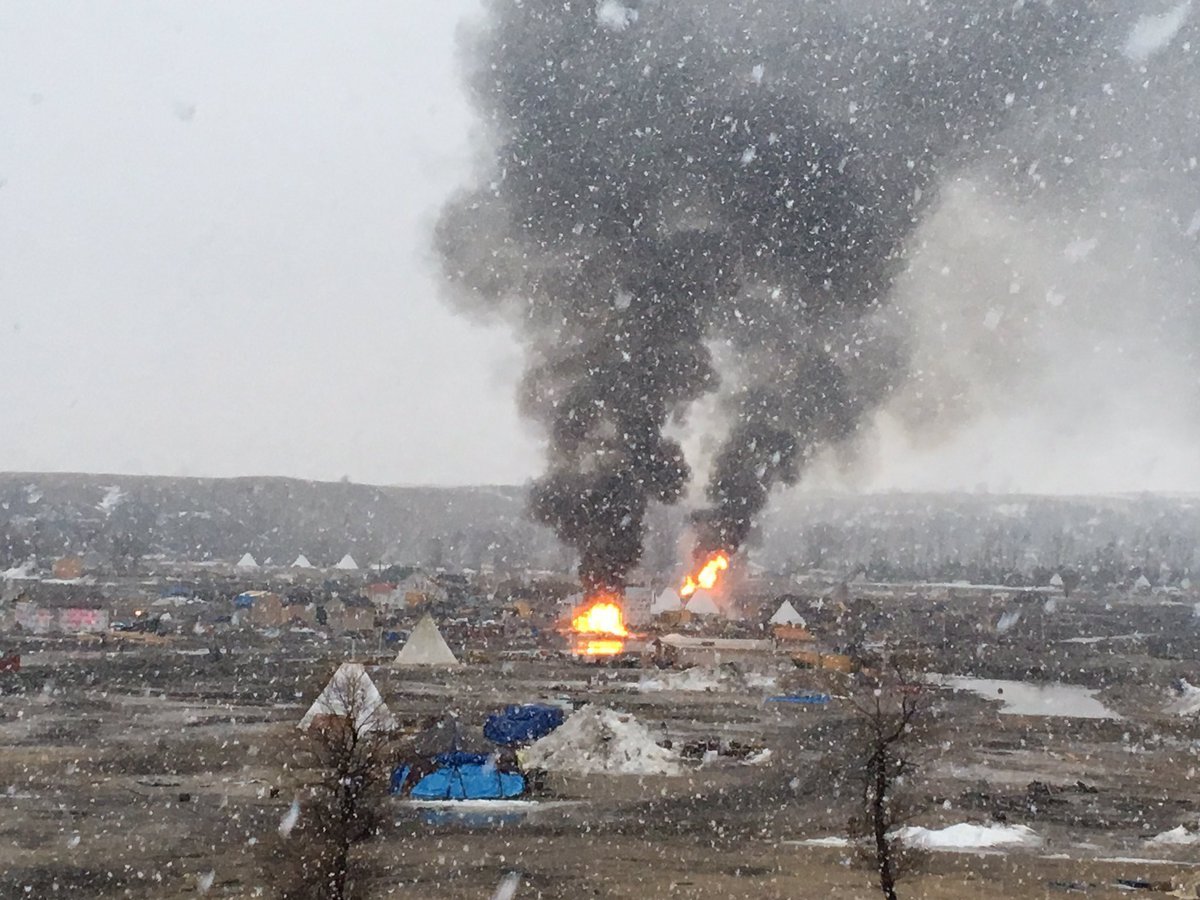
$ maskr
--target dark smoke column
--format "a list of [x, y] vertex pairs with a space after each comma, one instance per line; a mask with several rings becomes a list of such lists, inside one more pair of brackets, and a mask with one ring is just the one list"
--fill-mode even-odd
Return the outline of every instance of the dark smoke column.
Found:
[[531, 510], [579, 552], [585, 586], [619, 588], [640, 557], [647, 504], [676, 501], [690, 476], [679, 446], [662, 431], [698, 397], [719, 387], [706, 340], [727, 341], [739, 361], [729, 376], [730, 435], [715, 464], [700, 549], [740, 547], [775, 483], [795, 481], [812, 447], [848, 438], [906, 372], [902, 320], [886, 307], [889, 289], [921, 207], [930, 200], [943, 161], [971, 158], [1014, 95], [1034, 90], [1028, 71], [1070, 53], [1073, 14], [1038, 3], [888, 3], [877, 0], [734, 2], [723, 0], [492, 0], [483, 26], [465, 48], [471, 91], [492, 145], [491, 162], [478, 183], [448, 204], [436, 231], [443, 269], [462, 307], [496, 313], [516, 325], [529, 353], [521, 405], [549, 435], [547, 472], [532, 488]]

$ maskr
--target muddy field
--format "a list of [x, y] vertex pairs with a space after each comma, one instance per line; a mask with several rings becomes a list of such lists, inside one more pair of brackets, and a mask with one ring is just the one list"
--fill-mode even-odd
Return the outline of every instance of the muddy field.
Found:
[[[845, 848], [810, 846], [805, 841], [842, 835], [851, 806], [833, 774], [845, 760], [851, 725], [845, 709], [766, 702], [775, 691], [805, 687], [806, 675], [782, 668], [775, 679], [709, 690], [675, 690], [641, 684], [662, 674], [569, 661], [494, 662], [446, 672], [370, 669], [385, 699], [405, 729], [452, 709], [469, 725], [506, 703], [540, 700], [601, 704], [631, 713], [677, 747], [717, 740], [771, 750], [753, 765], [732, 757], [687, 761], [677, 776], [550, 776], [535, 804], [458, 812], [390, 801], [391, 825], [363, 853], [375, 863], [372, 897], [487, 898], [505, 872], [521, 872], [520, 897], [874, 897], [870, 876]], [[65, 641], [27, 642], [23, 672], [3, 676], [0, 715], [0, 897], [196, 897], [231, 897], [274, 896], [274, 877], [264, 849], [292, 800], [297, 773], [283, 770], [299, 718], [343, 653], [311, 645], [243, 645], [231, 636], [220, 660], [184, 642], [165, 647], [96, 648]], [[1037, 832], [1038, 844], [1009, 851], [930, 852], [903, 885], [902, 897], [1128, 896], [1119, 879], [1158, 886], [1187, 877], [1200, 858], [1200, 845], [1164, 847], [1147, 842], [1152, 835], [1198, 820], [1200, 733], [1196, 718], [1165, 713], [1171, 681], [1191, 674], [1192, 664], [1178, 648], [1196, 639], [1191, 610], [1137, 603], [1082, 603], [999, 635], [968, 626], [991, 615], [957, 610], [936, 629], [913, 610], [894, 616], [892, 637], [924, 646], [941, 674], [1019, 679], [1034, 671], [1089, 688], [1102, 717], [1069, 716], [1071, 701], [1038, 715], [1007, 715], [993, 681], [971, 690], [937, 689], [934, 735], [922, 752], [921, 776], [910, 787], [915, 824], [934, 827], [964, 822], [1021, 824]]]

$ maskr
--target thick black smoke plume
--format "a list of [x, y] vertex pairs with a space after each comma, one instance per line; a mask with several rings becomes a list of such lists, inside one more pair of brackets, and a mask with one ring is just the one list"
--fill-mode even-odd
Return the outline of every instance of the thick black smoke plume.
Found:
[[740, 547], [774, 484], [795, 482], [814, 447], [847, 439], [907, 374], [903, 314], [888, 307], [889, 287], [903, 260], [904, 246], [944, 174], [995, 148], [1012, 108], [1028, 108], [1090, 40], [1098, 11], [1085, 3], [865, 0], [643, 0], [493, 0], [467, 51], [473, 98], [487, 126], [491, 162], [478, 185], [448, 204], [436, 233], [445, 271], [468, 307], [497, 310], [517, 322], [530, 354], [522, 404], [549, 432], [548, 471], [533, 489], [533, 512], [579, 551], [585, 585], [619, 587], [640, 555], [647, 504], [677, 500], [690, 477], [680, 447], [663, 429], [718, 383], [707, 341], [719, 338], [736, 350], [730, 434], [714, 465], [701, 527], [701, 550]]

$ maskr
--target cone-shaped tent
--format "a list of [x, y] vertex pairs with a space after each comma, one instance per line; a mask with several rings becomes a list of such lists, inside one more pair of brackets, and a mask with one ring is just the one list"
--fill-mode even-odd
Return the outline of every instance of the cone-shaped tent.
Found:
[[399, 666], [454, 666], [460, 664], [445, 641], [433, 620], [431, 615], [426, 614], [418, 623], [393, 663]]
[[683, 604], [676, 589], [668, 587], [658, 594], [653, 601], [651, 605], [650, 611], [652, 615], [656, 615], [665, 612], [677, 611], [683, 609]]
[[237, 563], [235, 567], [249, 569], [258, 568], [258, 564], [253, 555], [246, 551]]
[[306, 729], [322, 717], [342, 717], [352, 715], [357, 728], [363, 733], [389, 730], [396, 727], [396, 722], [377, 688], [361, 664], [344, 662], [336, 671], [322, 692], [298, 724], [301, 729]]
[[774, 625], [794, 625], [802, 627], [806, 624], [804, 619], [797, 611], [789, 600], [784, 600], [774, 614], [769, 620], [769, 624]]
[[704, 615], [719, 616], [723, 614], [721, 608], [716, 602], [711, 592], [701, 587], [686, 601], [685, 608], [694, 615]]
[[301, 568], [313, 568], [311, 563], [304, 554], [300, 554], [292, 564], [292, 567]]
[[348, 553], [333, 567], [340, 570], [356, 570], [359, 568], [357, 564], [350, 554]]

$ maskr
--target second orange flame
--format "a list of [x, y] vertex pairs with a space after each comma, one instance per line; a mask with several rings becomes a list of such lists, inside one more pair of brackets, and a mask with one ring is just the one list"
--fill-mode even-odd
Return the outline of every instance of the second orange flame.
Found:
[[689, 599], [700, 587], [707, 590], [714, 587], [719, 579], [720, 573], [729, 568], [729, 556], [722, 551], [715, 551], [694, 576], [690, 574], [686, 577], [679, 590], [679, 594], [682, 599]]

